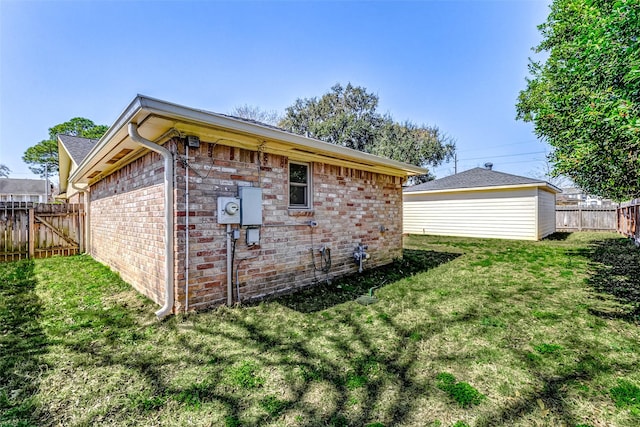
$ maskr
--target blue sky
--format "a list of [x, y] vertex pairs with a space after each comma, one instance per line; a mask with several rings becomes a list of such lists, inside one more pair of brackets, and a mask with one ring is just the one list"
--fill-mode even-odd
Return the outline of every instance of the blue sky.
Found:
[[[536, 26], [545, 20], [549, 10], [547, 0], [354, 1], [233, 1], [56, 1], [0, 0], [0, 163], [10, 166], [12, 178], [35, 178], [20, 158], [27, 148], [48, 137], [48, 128], [76, 117], [86, 117], [98, 124], [110, 125], [138, 93], [193, 107], [223, 113], [245, 104], [282, 112], [297, 99], [323, 95], [336, 83], [361, 85], [380, 97], [379, 112], [391, 114], [395, 119], [436, 126], [457, 140], [459, 172], [492, 161], [495, 170], [530, 176], [543, 169], [547, 145], [537, 140], [530, 124], [515, 121], [515, 105], [518, 92], [524, 88], [531, 48], [541, 40]], [[453, 174], [453, 163], [434, 168], [437, 178]]]

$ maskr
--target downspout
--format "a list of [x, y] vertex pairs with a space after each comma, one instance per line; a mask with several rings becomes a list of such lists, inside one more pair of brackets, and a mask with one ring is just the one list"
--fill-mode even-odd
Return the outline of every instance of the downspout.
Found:
[[85, 240], [84, 244], [85, 244], [84, 252], [90, 255], [90, 247], [91, 249], [90, 240], [90, 205], [91, 207], [90, 198], [90, 192], [89, 187], [83, 188], [77, 187], [75, 183], [71, 183], [71, 187], [76, 190], [84, 194], [84, 199], [86, 208], [85, 209]]
[[185, 150], [186, 152], [187, 162], [185, 162], [185, 231], [186, 235], [185, 242], [185, 307], [185, 313], [188, 313], [189, 307], [189, 276], [190, 262], [189, 264], [190, 256], [190, 249], [189, 242], [190, 238], [189, 225], [189, 216], [190, 212], [189, 205], [189, 175], [188, 152], [188, 145]]
[[231, 258], [232, 254], [232, 245], [231, 241], [232, 237], [232, 233], [231, 224], [226, 224], [226, 247], [227, 255], [226, 259], [227, 277], [227, 305], [232, 306], [233, 302], [233, 298], [232, 294], [233, 292], [232, 269], [232, 262]]
[[155, 313], [158, 319], [161, 320], [172, 312], [174, 303], [174, 253], [173, 248], [174, 236], [173, 229], [174, 225], [173, 216], [173, 194], [174, 190], [173, 177], [174, 172], [173, 161], [173, 155], [169, 150], [142, 137], [138, 132], [136, 123], [129, 122], [128, 127], [128, 133], [132, 140], [146, 148], [162, 155], [164, 159], [164, 188], [165, 192], [164, 196], [165, 224], [165, 304]]

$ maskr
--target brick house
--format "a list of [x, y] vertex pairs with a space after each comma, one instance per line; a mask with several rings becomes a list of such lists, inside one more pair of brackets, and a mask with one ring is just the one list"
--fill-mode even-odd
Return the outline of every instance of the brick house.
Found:
[[[402, 255], [402, 184], [409, 175], [426, 173], [424, 169], [293, 134], [260, 123], [186, 107], [138, 95], [80, 163], [73, 167], [69, 161], [59, 175], [67, 177], [65, 189], [75, 188], [88, 201], [87, 250], [95, 259], [108, 265], [139, 291], [163, 307], [156, 313], [160, 318], [171, 313], [251, 300], [288, 292], [322, 281], [358, 271], [361, 265], [355, 258], [364, 258], [364, 268], [383, 265]], [[364, 251], [368, 257], [353, 255]]]

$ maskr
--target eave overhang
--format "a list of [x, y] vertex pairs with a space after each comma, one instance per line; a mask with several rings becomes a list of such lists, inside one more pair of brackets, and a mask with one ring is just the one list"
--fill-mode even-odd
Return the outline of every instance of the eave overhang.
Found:
[[403, 177], [429, 173], [426, 169], [290, 133], [282, 130], [210, 112], [191, 108], [144, 96], [138, 95], [122, 113], [78, 167], [71, 174], [69, 182], [89, 184], [98, 180], [136, 159], [148, 151], [133, 141], [128, 134], [127, 127], [129, 123], [136, 123], [140, 134], [143, 138], [162, 144], [172, 136], [177, 134], [198, 136], [201, 140], [256, 151], [287, 156], [292, 160], [321, 162]]

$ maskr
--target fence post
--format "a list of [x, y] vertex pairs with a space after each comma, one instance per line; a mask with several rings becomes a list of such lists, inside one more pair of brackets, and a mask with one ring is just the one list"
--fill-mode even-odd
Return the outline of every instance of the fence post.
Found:
[[35, 255], [35, 214], [33, 205], [32, 207], [27, 207], [29, 220], [28, 233], [28, 237], [29, 241], [28, 245], [29, 247], [28, 249], [29, 253], [28, 258], [34, 259]]
[[578, 206], [578, 214], [579, 220], [578, 231], [582, 231], [583, 220], [582, 215], [582, 207], [580, 206]]

